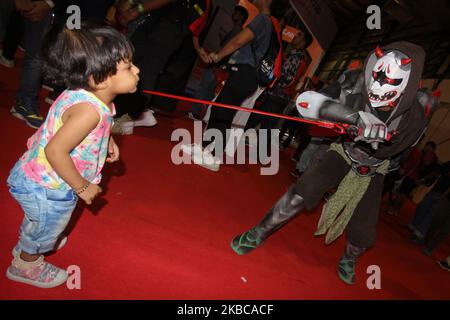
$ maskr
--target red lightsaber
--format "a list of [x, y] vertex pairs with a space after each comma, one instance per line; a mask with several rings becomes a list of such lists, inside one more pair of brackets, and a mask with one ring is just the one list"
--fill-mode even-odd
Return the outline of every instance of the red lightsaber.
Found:
[[[330, 129], [340, 134], [358, 135], [358, 128], [350, 124], [318, 120], [309, 119], [277, 114], [263, 111], [245, 108], [243, 107], [230, 105], [211, 101], [187, 97], [171, 94], [149, 90], [143, 90], [143, 93], [165, 97], [173, 99], [185, 101], [207, 105], [211, 105], [224, 108], [253, 113], [284, 119], [299, 122], [310, 124], [325, 128]], [[388, 141], [397, 133], [388, 133], [386, 140]]]
[[319, 120], [315, 120], [284, 115], [277, 114], [263, 111], [245, 108], [243, 107], [230, 105], [211, 101], [198, 99], [165, 93], [149, 90], [143, 90], [144, 93], [154, 95], [185, 101], [207, 105], [211, 105], [224, 108], [253, 113], [284, 119], [299, 122], [310, 124], [329, 129], [333, 130], [341, 134], [347, 134], [350, 129], [355, 126], [343, 123], [336, 123], [327, 121]]

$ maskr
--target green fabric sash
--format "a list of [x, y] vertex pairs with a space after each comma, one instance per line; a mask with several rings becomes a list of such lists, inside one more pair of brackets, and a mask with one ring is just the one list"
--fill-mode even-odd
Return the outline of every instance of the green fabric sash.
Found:
[[[325, 243], [328, 245], [338, 238], [343, 232], [351, 218], [358, 204], [364, 195], [368, 188], [373, 176], [360, 176], [350, 169], [346, 176], [342, 180], [336, 192], [323, 207], [322, 212], [315, 235], [322, 235], [326, 233]], [[348, 164], [351, 165], [351, 161], [344, 151], [342, 144], [332, 143], [328, 151], [334, 151], [341, 155]], [[377, 174], [387, 175], [390, 160], [385, 160], [376, 170]]]

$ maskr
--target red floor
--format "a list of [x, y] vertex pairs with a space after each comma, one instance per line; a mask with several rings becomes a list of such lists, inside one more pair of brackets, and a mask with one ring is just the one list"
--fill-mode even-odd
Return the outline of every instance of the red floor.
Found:
[[[17, 240], [18, 230], [22, 217], [21, 210], [9, 195], [5, 182], [9, 170], [24, 150], [26, 140], [34, 131], [9, 114], [18, 82], [18, 69], [11, 70], [0, 66], [0, 128], [1, 132], [0, 209], [2, 216], [0, 239], [0, 299], [450, 299], [450, 274], [437, 266], [436, 260], [450, 254], [450, 246], [448, 242], [440, 246], [431, 258], [423, 255], [417, 246], [408, 241], [408, 232], [401, 226], [411, 218], [414, 208], [410, 205], [404, 208], [398, 218], [381, 215], [376, 246], [361, 258], [357, 268], [357, 278], [355, 286], [347, 286], [336, 276], [336, 265], [344, 245], [344, 237], [328, 247], [324, 246], [324, 238], [313, 238], [319, 214], [302, 215], [274, 236], [261, 248], [246, 256], [238, 256], [228, 247], [232, 236], [255, 224], [293, 181], [288, 173], [295, 165], [290, 159], [291, 151], [281, 152], [281, 169], [277, 176], [261, 176], [257, 165], [224, 165], [218, 174], [194, 165], [173, 165], [170, 159], [171, 148], [176, 144], [170, 141], [171, 132], [178, 127], [192, 128], [192, 122], [186, 118], [158, 116], [158, 127], [136, 129], [135, 135], [117, 138], [121, 151], [121, 163], [106, 167], [102, 187], [107, 190], [95, 207], [87, 207], [80, 203], [75, 213], [68, 244], [59, 252], [47, 258], [58, 266], [78, 265], [81, 269], [81, 290], [70, 290], [64, 286], [53, 289], [40, 289], [9, 281], [4, 275], [11, 259], [10, 252]], [[366, 287], [367, 269], [371, 264], [381, 267], [381, 290], [370, 290]]]

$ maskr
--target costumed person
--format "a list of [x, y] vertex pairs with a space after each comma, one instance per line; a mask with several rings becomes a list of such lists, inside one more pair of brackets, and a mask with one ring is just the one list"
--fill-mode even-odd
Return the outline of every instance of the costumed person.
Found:
[[[346, 70], [340, 76], [336, 82], [329, 86], [311, 91], [315, 91], [335, 99], [339, 99], [340, 102], [357, 110], [361, 103], [361, 83], [363, 79], [362, 72], [362, 61], [356, 59], [351, 62]], [[292, 124], [298, 127], [303, 128], [305, 137], [305, 130], [307, 135], [299, 145], [303, 148], [300, 150], [296, 149], [296, 154], [301, 154], [298, 159], [296, 170], [291, 173], [296, 178], [300, 177], [309, 165], [324, 152], [328, 149], [331, 142], [335, 141], [338, 134], [332, 130], [328, 130], [315, 126], [307, 126], [298, 122]]]
[[27, 150], [20, 158], [11, 171], [7, 181], [11, 194], [21, 206], [25, 215], [20, 230], [20, 239], [12, 251], [13, 259], [6, 273], [7, 277], [11, 280], [43, 288], [55, 287], [64, 283], [68, 277], [66, 271], [46, 261], [43, 254], [59, 249], [66, 243], [67, 239], [63, 234], [80, 197], [89, 206], [102, 191], [100, 183], [105, 162], [113, 162], [119, 160], [119, 149], [110, 135], [115, 110], [113, 102], [115, 95], [137, 91], [139, 69], [132, 62], [132, 47], [124, 35], [110, 27], [93, 27], [82, 24], [82, 28], [71, 30], [65, 28], [61, 31], [55, 29], [49, 33], [43, 52], [44, 73], [51, 83], [68, 86], [66, 90], [62, 93], [51, 107], [44, 123], [28, 141]]
[[[324, 206], [315, 235], [326, 235], [326, 244], [330, 244], [346, 230], [347, 238], [345, 249], [338, 265], [338, 275], [346, 284], [353, 284], [355, 280], [355, 268], [357, 260], [368, 248], [374, 245], [384, 177], [388, 171], [391, 160], [418, 142], [426, 127], [429, 113], [429, 105], [418, 90], [426, 52], [421, 47], [407, 42], [395, 42], [383, 48], [379, 47], [368, 55], [364, 64], [361, 82], [357, 80], [354, 89], [339, 90], [338, 95], [348, 96], [343, 104], [323, 94], [314, 92], [305, 92], [297, 98], [297, 107], [302, 117], [355, 124], [354, 136], [331, 144], [329, 150], [305, 171], [301, 177], [275, 204], [258, 224], [249, 230], [236, 236], [231, 243], [232, 250], [241, 255], [248, 253], [258, 247], [272, 234], [283, 226], [304, 209], [311, 210], [317, 206], [325, 193], [332, 188], [338, 187], [337, 191]], [[360, 100], [359, 110], [355, 110], [354, 102]], [[335, 89], [340, 86], [341, 81], [336, 83]]]

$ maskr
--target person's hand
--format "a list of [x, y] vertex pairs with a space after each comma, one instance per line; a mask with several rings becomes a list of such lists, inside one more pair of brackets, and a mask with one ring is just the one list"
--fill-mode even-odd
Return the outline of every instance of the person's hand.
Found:
[[363, 141], [371, 144], [372, 148], [376, 151], [378, 148], [378, 143], [386, 141], [388, 136], [388, 130], [386, 124], [380, 120], [372, 114], [367, 112], [360, 111], [359, 113], [358, 125], [358, 134], [354, 141]]
[[218, 63], [221, 59], [219, 55], [217, 53], [213, 52], [209, 54], [209, 58], [215, 63]]
[[22, 15], [27, 19], [34, 22], [40, 21], [42, 20], [50, 13], [51, 9], [49, 5], [48, 5], [46, 1], [33, 1], [32, 3], [33, 7], [31, 10], [27, 11], [22, 11]]
[[109, 142], [108, 151], [108, 156], [106, 159], [106, 161], [110, 163], [115, 162], [119, 160], [119, 148], [112, 137], [111, 137]]
[[102, 191], [101, 187], [95, 184], [89, 184], [89, 185], [86, 190], [78, 194], [78, 197], [85, 201], [86, 204], [88, 205], [92, 204], [93, 201]]
[[33, 10], [33, 4], [31, 0], [15, 0], [15, 6], [18, 11], [22, 12], [26, 12], [31, 10], [32, 8]]
[[118, 14], [120, 23], [125, 26], [130, 22], [136, 19], [140, 14], [137, 8], [130, 8], [129, 6], [125, 5], [119, 5], [118, 7], [117, 5]]
[[203, 48], [199, 48], [197, 51], [197, 52], [199, 56], [203, 62], [208, 64], [212, 62], [212, 60], [208, 54]]

